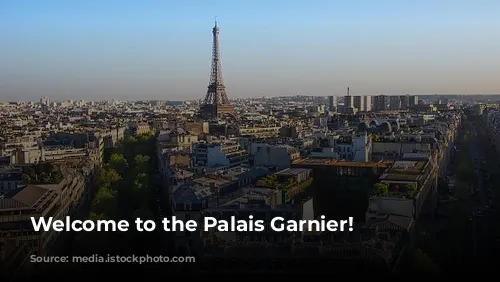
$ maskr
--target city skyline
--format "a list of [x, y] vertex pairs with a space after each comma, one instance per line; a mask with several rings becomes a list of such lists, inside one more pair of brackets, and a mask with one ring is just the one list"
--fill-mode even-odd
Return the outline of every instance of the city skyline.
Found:
[[239, 2], [217, 1], [214, 7], [202, 1], [137, 2], [117, 1], [75, 3], [25, 1], [0, 2], [0, 28], [6, 39], [0, 50], [3, 63], [0, 67], [0, 100], [35, 100], [47, 95], [55, 100], [74, 99], [184, 100], [203, 99], [210, 73], [211, 33], [214, 17], [218, 16], [224, 79], [230, 98], [257, 97], [275, 95], [284, 96], [302, 94], [314, 96], [344, 95], [347, 87], [351, 88], [351, 95], [380, 94], [495, 94], [499, 92], [494, 75], [500, 71], [496, 49], [500, 44], [492, 35], [499, 26], [494, 17], [500, 10], [500, 4], [493, 1], [451, 1], [408, 3], [395, 1], [354, 1], [347, 3], [336, 1], [314, 1], [315, 5], [307, 5], [305, 1]]

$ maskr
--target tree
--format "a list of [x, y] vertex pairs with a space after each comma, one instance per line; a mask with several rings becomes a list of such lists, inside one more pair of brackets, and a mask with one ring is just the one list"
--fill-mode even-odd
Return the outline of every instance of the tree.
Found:
[[31, 183], [31, 177], [27, 174], [23, 173], [21, 176], [21, 182], [23, 185], [27, 185]]
[[112, 218], [115, 212], [116, 206], [116, 198], [114, 192], [108, 187], [100, 187], [92, 203], [91, 211], [96, 214], [99, 214], [106, 217]]
[[133, 137], [129, 136], [126, 136], [121, 142], [120, 147], [120, 151], [122, 151], [124, 156], [127, 160], [132, 160], [135, 155], [136, 155], [137, 139]]
[[414, 198], [417, 193], [417, 185], [415, 183], [412, 183], [405, 185], [405, 196], [409, 198]]
[[449, 192], [448, 185], [447, 181], [444, 178], [440, 177], [439, 176], [438, 185], [438, 193], [441, 194], [447, 194]]
[[150, 209], [143, 207], [144, 208], [137, 209], [133, 212], [132, 216], [132, 220], [134, 220], [137, 218], [139, 218], [144, 221], [147, 220], [154, 220], [154, 215], [152, 211]]
[[23, 173], [28, 175], [32, 180], [35, 179], [36, 179], [36, 173], [35, 169], [31, 166], [26, 166], [22, 168]]
[[443, 246], [437, 241], [435, 237], [432, 236], [427, 233], [420, 233], [416, 238], [416, 240], [415, 245], [422, 251], [434, 258], [437, 258], [438, 256], [442, 259], [443, 254], [445, 253], [443, 250]]
[[106, 167], [101, 168], [99, 172], [98, 178], [97, 178], [99, 186], [109, 186], [114, 183], [120, 180], [121, 180], [121, 176], [113, 169], [105, 166]]
[[45, 172], [41, 172], [39, 177], [38, 180], [39, 183], [37, 184], [50, 184], [50, 179], [51, 181], [49, 174], [48, 176]]
[[43, 166], [42, 163], [37, 163], [39, 164], [36, 164], [34, 168], [35, 172], [35, 174], [39, 175], [40, 174], [43, 172], [44, 172]]
[[132, 190], [135, 194], [136, 193], [142, 192], [141, 191], [143, 187], [143, 184], [137, 179], [135, 180], [134, 181], [132, 186]]
[[145, 155], [139, 154], [134, 157], [134, 161], [136, 173], [144, 173], [148, 172], [149, 167], [149, 163], [150, 157]]
[[109, 166], [115, 170], [121, 175], [123, 176], [126, 175], [127, 167], [128, 169], [128, 164], [127, 160], [124, 156], [120, 154], [115, 153], [111, 155], [109, 162]]
[[47, 175], [51, 175], [53, 171], [54, 173], [55, 168], [53, 164], [54, 163], [49, 162], [46, 162], [42, 163], [42, 167], [43, 173], [44, 171]]
[[152, 141], [154, 141], [151, 134], [147, 134], [145, 135], [139, 136], [137, 140], [136, 153], [138, 154], [149, 155], [154, 148], [154, 144], [152, 147]]
[[411, 262], [412, 274], [421, 277], [431, 277], [435, 278], [442, 275], [441, 269], [426, 253], [419, 249], [413, 251], [411, 258]]
[[[100, 232], [95, 230], [90, 232], [79, 232], [76, 237], [75, 245], [79, 254], [92, 254], [105, 253], [108, 247], [111, 240], [112, 232]], [[87, 220], [91, 220], [95, 222], [98, 220], [108, 220], [109, 217], [101, 213], [90, 212]]]
[[389, 185], [385, 183], [380, 182], [375, 184], [374, 185], [374, 191], [377, 196], [379, 196], [384, 197], [389, 195]]
[[63, 179], [64, 178], [61, 172], [59, 171], [55, 171], [57, 172], [52, 173], [51, 177], [51, 181], [54, 183], [60, 183]]

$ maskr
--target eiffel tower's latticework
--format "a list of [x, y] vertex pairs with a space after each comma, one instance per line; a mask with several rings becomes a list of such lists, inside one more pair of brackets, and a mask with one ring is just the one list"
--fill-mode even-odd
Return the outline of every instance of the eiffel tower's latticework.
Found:
[[203, 114], [208, 117], [220, 117], [226, 114], [234, 116], [234, 107], [230, 103], [227, 96], [223, 79], [220, 56], [219, 39], [219, 28], [216, 21], [213, 31], [213, 37], [212, 60], [210, 80], [204, 102], [201, 109], [202, 113]]

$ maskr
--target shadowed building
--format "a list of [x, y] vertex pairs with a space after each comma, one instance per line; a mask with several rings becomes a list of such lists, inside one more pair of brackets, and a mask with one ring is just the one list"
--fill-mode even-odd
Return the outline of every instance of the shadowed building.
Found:
[[313, 182], [311, 186], [313, 196], [315, 200], [315, 214], [322, 214], [333, 219], [344, 219], [352, 216], [356, 222], [365, 222], [365, 217], [369, 199], [373, 185], [384, 172], [391, 165], [392, 161], [374, 162], [349, 162], [328, 158], [309, 158], [296, 160], [292, 165], [292, 168], [308, 168], [313, 170]]

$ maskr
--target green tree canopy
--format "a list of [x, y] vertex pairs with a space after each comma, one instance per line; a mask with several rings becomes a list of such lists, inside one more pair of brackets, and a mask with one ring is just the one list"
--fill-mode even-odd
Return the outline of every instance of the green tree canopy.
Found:
[[134, 220], [137, 218], [139, 218], [144, 221], [147, 220], [154, 220], [154, 214], [149, 208], [143, 207], [139, 209], [137, 209], [135, 210], [132, 215], [132, 219]]
[[128, 167], [128, 163], [126, 158], [123, 155], [115, 153], [111, 155], [109, 162], [109, 166], [118, 172], [120, 175], [124, 176], [126, 173]]
[[101, 167], [98, 177], [98, 182], [99, 186], [104, 187], [108, 187], [122, 179], [120, 175], [117, 172], [117, 171], [111, 168], [107, 167], [103, 167], [102, 169]]
[[112, 218], [115, 212], [117, 202], [114, 191], [113, 191], [108, 187], [100, 187], [92, 203], [92, 207], [91, 209], [93, 213], [105, 216], [109, 218]]
[[421, 277], [431, 277], [436, 278], [442, 275], [442, 270], [426, 253], [419, 249], [417, 249], [412, 252], [411, 258], [412, 274]]
[[31, 183], [31, 179], [30, 175], [26, 174], [23, 173], [21, 176], [21, 181], [23, 185], [26, 185]]
[[42, 168], [43, 172], [44, 172], [49, 175], [55, 170], [55, 168], [53, 164], [54, 163], [49, 162], [45, 162], [41, 164], [42, 166]]
[[134, 162], [136, 169], [135, 169], [137, 174], [141, 173], [145, 173], [148, 172], [149, 167], [149, 163], [150, 157], [145, 155], [139, 154], [134, 157]]

